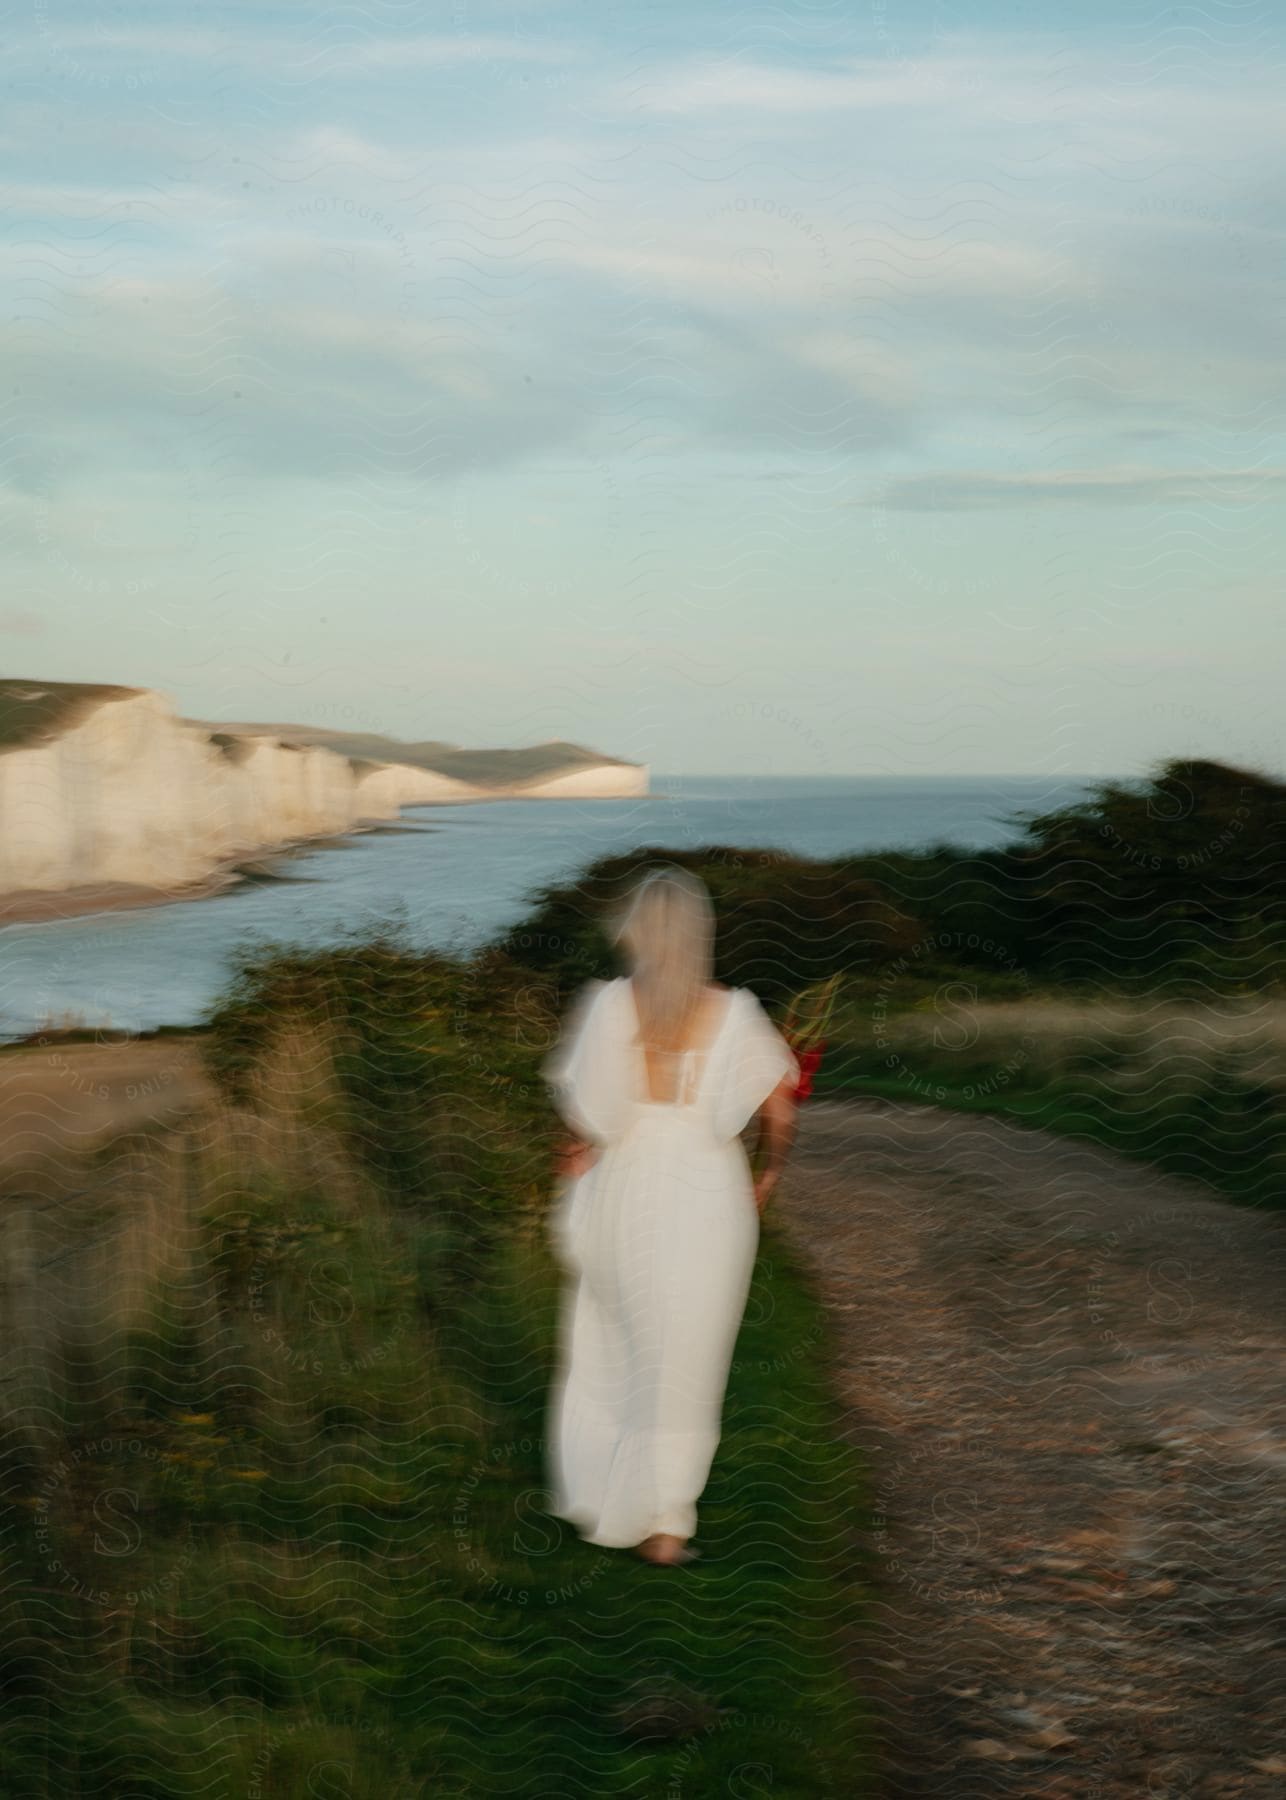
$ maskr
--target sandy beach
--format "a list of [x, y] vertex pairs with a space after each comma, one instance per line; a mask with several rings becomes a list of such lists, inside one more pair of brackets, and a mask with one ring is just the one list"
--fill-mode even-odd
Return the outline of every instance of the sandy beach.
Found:
[[234, 872], [221, 872], [202, 882], [167, 890], [126, 883], [102, 883], [66, 890], [18, 890], [0, 896], [0, 926], [28, 923], [44, 923], [80, 917], [91, 914], [162, 905], [211, 897], [237, 885], [242, 878]]
[[166, 888], [122, 882], [105, 882], [64, 889], [26, 889], [0, 893], [0, 926], [28, 923], [45, 923], [101, 913], [190, 902], [225, 894], [250, 880], [270, 880], [281, 873], [279, 865], [300, 854], [322, 846], [334, 848], [365, 834], [426, 829], [401, 821], [376, 821], [358, 823], [343, 833], [327, 833], [262, 847], [215, 869], [202, 880]]

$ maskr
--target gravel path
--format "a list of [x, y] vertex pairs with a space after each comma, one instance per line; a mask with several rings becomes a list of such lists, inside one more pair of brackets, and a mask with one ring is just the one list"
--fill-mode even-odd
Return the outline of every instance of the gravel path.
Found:
[[990, 1119], [880, 1101], [808, 1101], [791, 1167], [772, 1206], [778, 1225], [812, 1271], [834, 1319], [840, 1390], [851, 1436], [870, 1460], [877, 1513], [866, 1549], [876, 1597], [855, 1670], [875, 1699], [884, 1739], [885, 1796], [1107, 1800], [1193, 1796], [1279, 1797], [1286, 1793], [1286, 1219], [1253, 1213], [1097, 1148]]
[[38, 1169], [47, 1184], [76, 1181], [82, 1156], [108, 1139], [128, 1130], [147, 1129], [212, 1098], [214, 1090], [203, 1070], [198, 1046], [192, 1039], [162, 1038], [119, 1043], [58, 1043], [8, 1048], [0, 1057], [0, 1198], [13, 1183], [23, 1186]]

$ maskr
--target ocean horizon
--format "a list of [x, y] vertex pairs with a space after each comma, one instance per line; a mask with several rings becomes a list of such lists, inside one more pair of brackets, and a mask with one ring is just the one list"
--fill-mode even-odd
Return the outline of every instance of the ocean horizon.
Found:
[[410, 807], [391, 826], [309, 844], [266, 859], [274, 871], [207, 897], [0, 928], [0, 1042], [70, 1024], [137, 1031], [200, 1023], [227, 981], [236, 949], [250, 941], [324, 945], [359, 929], [395, 921], [420, 944], [462, 955], [522, 917], [539, 887], [568, 879], [599, 857], [645, 847], [687, 851], [719, 843], [821, 858], [947, 844], [974, 851], [996, 846], [1017, 836], [1016, 815], [1055, 811], [1105, 781], [1132, 777], [1013, 775], [664, 775], [653, 772], [649, 795], [611, 799], [510, 799]]

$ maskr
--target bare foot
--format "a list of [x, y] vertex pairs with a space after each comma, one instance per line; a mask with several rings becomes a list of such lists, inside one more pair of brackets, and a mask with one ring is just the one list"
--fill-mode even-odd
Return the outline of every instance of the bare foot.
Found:
[[687, 1551], [685, 1540], [675, 1535], [658, 1533], [650, 1536], [637, 1546], [638, 1553], [647, 1561], [660, 1565], [674, 1565], [691, 1559], [691, 1553]]

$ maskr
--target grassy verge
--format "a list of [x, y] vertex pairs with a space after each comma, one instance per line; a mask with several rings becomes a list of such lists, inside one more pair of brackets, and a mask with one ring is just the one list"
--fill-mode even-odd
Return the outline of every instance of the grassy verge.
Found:
[[837, 1442], [821, 1315], [775, 1239], [767, 1233], [730, 1381], [723, 1439], [701, 1513], [702, 1562], [671, 1572], [585, 1545], [544, 1511], [545, 1431], [559, 1276], [545, 1248], [545, 1114], [531, 1071], [550, 1021], [539, 995], [492, 958], [466, 969], [382, 943], [324, 955], [265, 955], [249, 968], [213, 1023], [210, 1053], [227, 1101], [177, 1134], [147, 1133], [100, 1156], [72, 1204], [15, 1203], [0, 1228], [7, 1325], [0, 1410], [0, 1660], [9, 1726], [0, 1743], [0, 1791], [30, 1796], [399, 1800], [412, 1795], [717, 1795], [747, 1780], [798, 1798], [864, 1791], [868, 1732], [843, 1667], [856, 1605], [852, 1544], [864, 1504], [861, 1467]]
[[1155, 998], [1149, 1001], [1054, 990], [1016, 994], [992, 989], [960, 970], [945, 979], [893, 988], [866, 982], [849, 985], [816, 1086], [819, 1094], [877, 1096], [1007, 1117], [1015, 1122], [1091, 1141], [1176, 1174], [1198, 1178], [1237, 1202], [1267, 1208], [1286, 1206], [1286, 1004], [1272, 996], [1211, 1004]]

